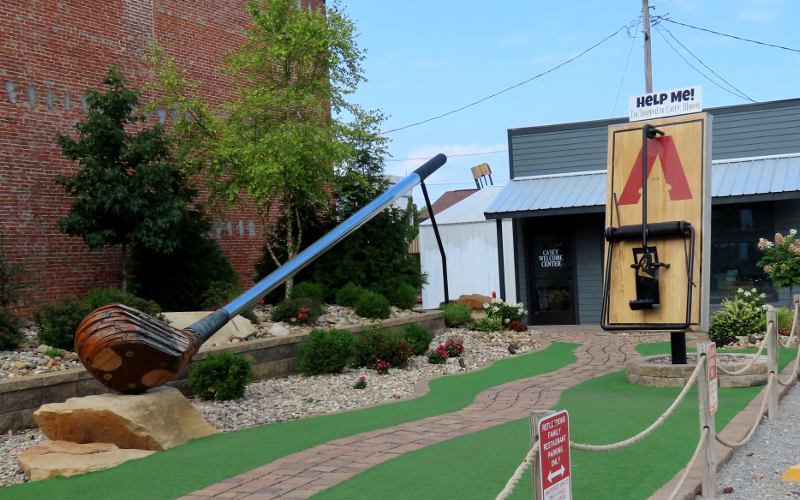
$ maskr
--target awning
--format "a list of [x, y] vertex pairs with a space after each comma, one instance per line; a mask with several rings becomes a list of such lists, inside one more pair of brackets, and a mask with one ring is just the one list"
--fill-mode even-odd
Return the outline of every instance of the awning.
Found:
[[[607, 178], [605, 169], [592, 171], [528, 177], [512, 179], [485, 212], [485, 218], [492, 219], [585, 213], [600, 213], [604, 211], [606, 200]], [[748, 158], [712, 161], [712, 195], [715, 203], [755, 201], [796, 197], [800, 191], [800, 153]]]

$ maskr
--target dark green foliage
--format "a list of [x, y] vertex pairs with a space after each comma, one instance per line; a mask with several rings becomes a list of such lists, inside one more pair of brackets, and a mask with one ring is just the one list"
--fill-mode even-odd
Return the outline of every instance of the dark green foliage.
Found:
[[19, 265], [10, 263], [5, 253], [0, 249], [0, 307], [4, 306], [8, 306], [15, 302], [17, 298], [19, 290], [23, 285], [19, 279], [19, 275], [23, 272], [23, 268]]
[[336, 293], [336, 304], [348, 307], [354, 307], [362, 295], [365, 291], [365, 289], [351, 282], [349, 282]]
[[390, 332], [384, 327], [379, 326], [371, 328], [368, 332], [356, 339], [354, 350], [354, 366], [377, 369], [376, 359], [380, 359], [389, 363], [391, 367], [404, 367], [412, 353], [408, 341], [400, 335]]
[[440, 308], [442, 309], [446, 326], [451, 327], [458, 327], [466, 325], [470, 321], [471, 313], [469, 307], [463, 304], [455, 303], [448, 303], [450, 304], [445, 304]]
[[117, 288], [100, 288], [91, 290], [86, 296], [83, 301], [90, 311], [107, 304], [120, 303], [138, 310], [156, 318], [163, 318], [159, 304], [153, 301], [141, 298]]
[[240, 294], [240, 288], [238, 283], [227, 281], [215, 281], [210, 284], [207, 290], [203, 293], [200, 305], [202, 310], [215, 310], [225, 306], [231, 300]]
[[318, 317], [322, 314], [322, 307], [319, 302], [311, 298], [303, 297], [294, 299], [286, 299], [277, 304], [273, 310], [271, 318], [274, 321], [281, 321], [293, 324], [307, 324], [315, 322]]
[[298, 349], [298, 370], [305, 375], [313, 375], [325, 373], [340, 373], [349, 364], [353, 351], [353, 337], [350, 331], [334, 329], [325, 330], [321, 329], [315, 329], [310, 332], [308, 338]]
[[416, 323], [410, 323], [402, 326], [398, 334], [407, 341], [413, 355], [421, 355], [426, 353], [430, 344], [433, 339], [433, 335], [420, 325]]
[[9, 308], [5, 306], [0, 306], [0, 351], [16, 349], [22, 342], [23, 336], [20, 330], [21, 326], [18, 316]]
[[308, 281], [295, 283], [290, 294], [290, 298], [294, 299], [299, 298], [310, 298], [315, 300], [321, 304], [326, 302], [325, 292], [322, 286], [316, 283]]
[[204, 305], [207, 293], [213, 288], [219, 287], [220, 282], [238, 285], [238, 278], [230, 262], [224, 255], [218, 243], [208, 236], [212, 224], [200, 211], [189, 211], [183, 219], [178, 234], [178, 245], [169, 253], [151, 250], [140, 246], [134, 246], [132, 263], [135, 280], [133, 291], [139, 296], [156, 301], [165, 311], [191, 311], [207, 309]]
[[391, 311], [389, 301], [383, 295], [370, 291], [365, 291], [358, 300], [355, 306], [355, 313], [363, 318], [378, 319], [384, 319], [389, 317]]
[[388, 289], [385, 294], [391, 305], [392, 305], [401, 309], [412, 309], [416, 304], [419, 293], [418, 289], [406, 283], [400, 283]]
[[250, 361], [242, 356], [227, 351], [223, 351], [216, 355], [210, 353], [207, 358], [199, 362], [191, 371], [188, 378], [188, 383], [195, 395], [203, 399], [224, 400], [237, 399], [243, 397], [246, 386], [253, 378], [252, 367]]
[[737, 298], [732, 299], [723, 299], [722, 308], [711, 317], [709, 332], [710, 339], [720, 347], [736, 341], [736, 336], [746, 336], [751, 334], [764, 332], [766, 323], [765, 312], [761, 308]]
[[74, 297], [66, 297], [54, 302], [42, 306], [34, 312], [34, 321], [39, 327], [38, 337], [41, 342], [49, 346], [74, 351], [74, 334], [77, 327], [86, 314], [90, 313], [92, 308], [80, 300]]
[[172, 167], [169, 141], [159, 124], [151, 128], [140, 128], [137, 124], [143, 120], [135, 114], [138, 99], [137, 92], [127, 88], [119, 71], [112, 67], [104, 80], [107, 91], [88, 90], [88, 116], [76, 125], [78, 141], [66, 135], [59, 135], [58, 140], [62, 153], [71, 160], [79, 162], [81, 168], [75, 176], [59, 177], [56, 181], [72, 199], [72, 205], [68, 214], [59, 221], [59, 227], [64, 233], [82, 237], [90, 249], [109, 245], [122, 245], [122, 287], [127, 286], [126, 251], [129, 245], [139, 246], [155, 251], [169, 253], [178, 246], [180, 226], [187, 208], [196, 193], [187, 184], [183, 175]]

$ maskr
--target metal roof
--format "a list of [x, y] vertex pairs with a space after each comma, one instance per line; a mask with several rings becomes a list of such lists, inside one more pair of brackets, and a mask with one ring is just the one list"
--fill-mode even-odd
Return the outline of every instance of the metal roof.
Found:
[[[439, 212], [434, 209], [437, 225], [467, 223], [487, 222], [484, 213], [489, 206], [503, 190], [503, 186], [488, 186], [476, 191], [460, 201]], [[427, 219], [419, 224], [422, 226], [431, 225], [430, 219]]]
[[[512, 179], [484, 212], [487, 218], [503, 218], [516, 216], [535, 211], [557, 211], [563, 213], [587, 211], [597, 211], [606, 204], [607, 177], [605, 170], [588, 171]], [[800, 153], [713, 161], [712, 166], [712, 197], [717, 198], [796, 192], [800, 192]]]

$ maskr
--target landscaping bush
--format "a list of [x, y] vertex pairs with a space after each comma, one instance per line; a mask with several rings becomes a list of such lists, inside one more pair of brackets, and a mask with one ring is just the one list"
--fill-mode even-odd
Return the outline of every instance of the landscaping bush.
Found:
[[463, 339], [448, 339], [444, 345], [448, 352], [448, 357], [456, 358], [461, 356], [464, 350], [463, 343]]
[[366, 290], [350, 282], [340, 289], [336, 294], [335, 300], [337, 305], [349, 307], [354, 307], [362, 295]]
[[499, 324], [504, 328], [513, 321], [521, 321], [525, 315], [526, 312], [521, 303], [506, 303], [501, 299], [493, 298], [490, 303], [484, 305], [484, 310], [486, 313], [487, 317], [494, 321], [499, 321]]
[[298, 370], [305, 375], [313, 375], [325, 373], [340, 373], [350, 362], [353, 352], [353, 338], [351, 333], [345, 330], [331, 329], [326, 330], [316, 329], [310, 332], [308, 338], [298, 349]]
[[451, 327], [458, 327], [463, 326], [469, 323], [471, 315], [471, 311], [466, 305], [457, 303], [450, 303], [448, 304], [444, 304], [441, 309], [442, 309], [446, 326]]
[[793, 323], [794, 317], [794, 310], [784, 307], [776, 308], [778, 320], [778, 333], [781, 335], [787, 336], [791, 334], [791, 328]]
[[428, 362], [431, 364], [442, 364], [446, 362], [449, 356], [449, 352], [445, 345], [440, 344], [437, 348], [433, 349], [428, 352]]
[[378, 326], [371, 329], [362, 336], [356, 339], [354, 350], [354, 365], [358, 367], [364, 366], [375, 369], [379, 368], [377, 360], [381, 360], [387, 363], [392, 367], [404, 367], [412, 353], [407, 340], [396, 334], [391, 333], [385, 328]]
[[100, 288], [91, 290], [86, 296], [83, 301], [90, 311], [107, 304], [118, 303], [134, 308], [151, 316], [162, 319], [161, 308], [156, 302], [141, 298], [117, 288], [109, 287], [111, 288]]
[[433, 335], [420, 325], [415, 323], [410, 323], [402, 326], [398, 334], [407, 341], [413, 355], [422, 355], [426, 353], [430, 344], [433, 339]]
[[38, 337], [39, 341], [49, 346], [74, 351], [74, 332], [81, 321], [93, 308], [74, 297], [66, 297], [52, 303], [43, 305], [34, 312], [34, 321], [39, 327]]
[[325, 303], [325, 292], [322, 286], [314, 282], [306, 281], [307, 282], [296, 283], [292, 288], [290, 295], [290, 299], [305, 298], [310, 298], [315, 300], [321, 304]]
[[416, 304], [419, 293], [418, 289], [406, 283], [402, 283], [394, 287], [393, 287], [386, 291], [386, 296], [390, 304], [401, 309], [412, 309]]
[[[241, 294], [241, 289], [237, 283], [226, 281], [213, 281], [202, 296], [200, 307], [204, 310], [214, 310], [222, 308], [229, 302]], [[257, 324], [260, 322], [255, 313], [253, 308], [247, 308], [238, 314], [247, 319], [252, 323]]]
[[391, 311], [388, 299], [382, 295], [371, 291], [364, 291], [355, 306], [355, 313], [363, 318], [378, 319], [384, 319], [389, 317]]
[[721, 347], [735, 341], [737, 336], [744, 336], [764, 331], [766, 324], [765, 313], [763, 309], [764, 296], [757, 296], [753, 291], [747, 292], [740, 289], [736, 296], [730, 299], [723, 299], [722, 308], [712, 316], [710, 324], [709, 333], [711, 340]]
[[482, 318], [477, 318], [474, 322], [469, 324], [469, 328], [472, 330], [485, 331], [497, 331], [502, 330], [506, 327], [502, 322], [502, 318], [498, 317], [484, 317]]
[[14, 350], [22, 343], [23, 336], [20, 330], [20, 321], [17, 315], [9, 307], [0, 306], [0, 351], [7, 350]]
[[210, 353], [207, 358], [199, 362], [191, 371], [188, 378], [189, 385], [194, 393], [202, 399], [225, 400], [241, 398], [244, 394], [245, 387], [254, 378], [250, 361], [243, 357], [226, 351], [223, 351], [216, 355]]
[[511, 321], [508, 325], [508, 329], [519, 332], [524, 332], [528, 330], [528, 325], [521, 321], [518, 321], [514, 320], [516, 321]]
[[285, 299], [275, 306], [271, 317], [273, 321], [280, 321], [287, 322], [294, 325], [315, 323], [317, 318], [322, 314], [322, 306], [314, 299], [306, 297], [291, 299]]

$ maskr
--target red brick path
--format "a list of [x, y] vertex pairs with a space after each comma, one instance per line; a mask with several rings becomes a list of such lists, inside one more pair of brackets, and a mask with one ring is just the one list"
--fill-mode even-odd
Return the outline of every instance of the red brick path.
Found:
[[553, 341], [578, 342], [582, 344], [573, 351], [578, 361], [557, 371], [504, 384], [480, 393], [468, 407], [458, 411], [335, 440], [285, 457], [263, 466], [192, 493], [184, 498], [197, 499], [210, 497], [263, 499], [282, 498], [305, 498], [346, 480], [376, 465], [411, 451], [527, 416], [533, 411], [548, 409], [558, 402], [561, 392], [589, 379], [622, 369], [627, 358], [636, 354], [635, 346], [641, 342], [667, 341], [668, 335], [656, 333], [630, 335], [605, 333], [594, 327], [571, 327], [538, 328], [537, 336], [547, 344]]

